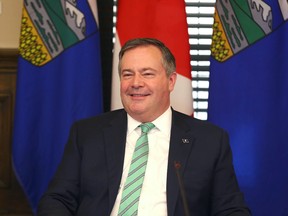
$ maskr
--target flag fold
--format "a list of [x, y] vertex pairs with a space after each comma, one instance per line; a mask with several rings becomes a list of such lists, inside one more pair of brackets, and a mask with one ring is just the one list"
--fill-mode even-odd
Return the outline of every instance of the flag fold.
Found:
[[259, 0], [245, 1], [233, 0], [229, 1], [217, 0], [213, 32], [212, 52], [208, 108], [208, 120], [219, 125], [227, 130], [230, 135], [235, 167], [241, 188], [250, 207], [253, 215], [269, 216], [274, 215], [288, 215], [287, 201], [288, 185], [288, 174], [287, 170], [288, 158], [288, 117], [287, 113], [288, 107], [288, 63], [287, 59], [288, 45], [288, 24], [287, 20], [288, 8], [287, 0]]
[[35, 213], [38, 201], [45, 190], [61, 158], [71, 124], [77, 119], [89, 117], [102, 112], [102, 89], [100, 55], [99, 30], [96, 22], [97, 14], [96, 0], [75, 1], [61, 0], [54, 1], [38, 0], [25, 0], [22, 17], [17, 80], [15, 113], [12, 151], [14, 171]]

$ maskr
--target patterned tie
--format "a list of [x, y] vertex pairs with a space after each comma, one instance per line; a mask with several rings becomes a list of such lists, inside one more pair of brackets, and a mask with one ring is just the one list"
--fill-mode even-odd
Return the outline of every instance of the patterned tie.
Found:
[[138, 139], [134, 150], [133, 157], [131, 162], [129, 171], [122, 194], [122, 197], [118, 213], [118, 216], [130, 216], [137, 215], [139, 199], [144, 178], [147, 162], [149, 149], [148, 142], [148, 138], [147, 133], [156, 126], [152, 123], [145, 123], [140, 125], [141, 129], [141, 135]]

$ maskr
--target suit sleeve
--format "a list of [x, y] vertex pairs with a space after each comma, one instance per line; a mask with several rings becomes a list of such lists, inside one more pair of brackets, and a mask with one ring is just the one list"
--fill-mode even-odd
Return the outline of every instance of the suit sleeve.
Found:
[[227, 133], [223, 131], [220, 142], [220, 146], [219, 155], [216, 165], [213, 181], [212, 208], [212, 215], [222, 216], [226, 215], [233, 216], [250, 216], [250, 212], [245, 203], [243, 195], [240, 191], [237, 180], [233, 165], [232, 154], [229, 142], [229, 138]]
[[42, 197], [39, 203], [38, 207], [37, 216], [64, 216], [75, 215], [78, 206], [79, 184], [79, 178], [81, 158], [79, 148], [77, 145], [77, 128], [75, 123], [70, 132], [69, 138], [65, 148], [62, 160], [57, 170], [55, 175], [50, 183], [46, 192]]

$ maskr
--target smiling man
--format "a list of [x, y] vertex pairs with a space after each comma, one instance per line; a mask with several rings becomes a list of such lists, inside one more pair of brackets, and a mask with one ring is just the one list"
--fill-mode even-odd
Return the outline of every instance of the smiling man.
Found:
[[57, 171], [39, 205], [38, 215], [62, 215], [94, 215], [109, 216], [124, 215], [128, 216], [135, 215], [180, 216], [184, 215], [203, 216], [247, 216], [251, 213], [245, 204], [243, 196], [239, 189], [232, 162], [232, 156], [227, 133], [222, 129], [207, 122], [201, 121], [173, 110], [170, 104], [170, 94], [173, 90], [177, 78], [175, 58], [167, 47], [159, 40], [148, 38], [139, 38], [128, 41], [122, 48], [119, 54], [119, 69], [121, 98], [124, 108], [95, 117], [76, 122], [72, 127], [69, 139], [61, 162]]
[[[134, 48], [130, 48], [123, 49], [120, 53], [120, 65], [119, 69], [121, 90], [120, 89], [122, 102], [125, 109], [131, 117], [140, 122], [151, 122], [157, 118], [169, 108], [170, 104], [170, 94], [174, 87], [177, 75], [173, 64], [166, 68], [164, 68], [162, 54], [158, 47], [150, 45], [144, 45], [142, 46], [138, 46]], [[164, 49], [163, 52], [168, 52], [168, 50]]]

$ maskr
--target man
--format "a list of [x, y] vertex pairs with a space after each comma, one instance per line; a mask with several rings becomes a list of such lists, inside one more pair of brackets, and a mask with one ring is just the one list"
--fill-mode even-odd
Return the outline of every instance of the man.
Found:
[[[163, 43], [155, 39], [143, 38], [128, 41], [122, 48], [119, 54], [119, 72], [121, 84], [121, 97], [124, 109], [111, 112], [92, 118], [76, 122], [71, 129], [70, 137], [65, 150], [62, 161], [46, 192], [40, 201], [38, 215], [86, 215], [112, 216], [121, 215], [178, 216], [190, 214], [194, 216], [223, 215], [243, 216], [250, 215], [238, 186], [232, 163], [232, 158], [227, 133], [214, 125], [190, 117], [173, 110], [170, 106], [170, 94], [173, 90], [177, 76], [174, 56]], [[145, 145], [149, 141], [149, 151], [140, 155], [147, 155], [148, 159], [140, 167], [144, 171], [141, 176], [129, 182], [132, 175], [130, 168], [135, 161], [133, 152], [139, 149], [137, 140], [141, 133], [139, 125], [149, 122], [150, 131], [146, 133]], [[126, 192], [128, 187], [141, 180], [145, 181], [137, 185], [136, 189]], [[135, 190], [139, 192], [140, 197], [134, 195]], [[122, 206], [127, 202], [127, 206]]]

